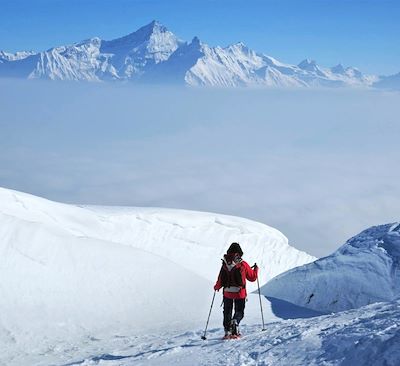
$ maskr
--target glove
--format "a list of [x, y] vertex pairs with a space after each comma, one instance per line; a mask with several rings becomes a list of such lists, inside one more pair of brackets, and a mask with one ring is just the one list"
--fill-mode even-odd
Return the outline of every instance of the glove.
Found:
[[258, 267], [256, 263], [252, 266], [253, 270], [258, 271]]
[[220, 290], [220, 286], [219, 288], [215, 283], [214, 287], [214, 291], [219, 291]]

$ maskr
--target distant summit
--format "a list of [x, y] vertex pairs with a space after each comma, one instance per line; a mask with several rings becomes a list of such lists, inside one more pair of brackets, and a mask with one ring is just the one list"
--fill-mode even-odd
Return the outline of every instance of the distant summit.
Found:
[[331, 71], [336, 74], [345, 74], [345, 70], [343, 66], [341, 65], [343, 64], [339, 64], [331, 68]]
[[298, 67], [304, 70], [311, 71], [315, 71], [317, 68], [316, 61], [314, 60], [306, 59], [304, 60], [298, 64]]
[[242, 41], [226, 47], [211, 47], [196, 37], [189, 43], [180, 39], [165, 26], [155, 19], [148, 24], [125, 36], [111, 40], [105, 40], [95, 37], [74, 44], [56, 47], [41, 52], [25, 51], [12, 54], [0, 50], [0, 77], [60, 80], [95, 81], [123, 80], [136, 83], [183, 84], [194, 86], [234, 87], [243, 86], [257, 86], [287, 88], [300, 87], [359, 87], [400, 88], [397, 76], [389, 77], [381, 77], [365, 75], [355, 68], [339, 65], [329, 68], [320, 67], [315, 60], [305, 59], [296, 66], [283, 63], [270, 56], [251, 50]]
[[394, 75], [380, 77], [378, 81], [373, 84], [374, 87], [377, 88], [392, 90], [400, 90], [400, 72]]

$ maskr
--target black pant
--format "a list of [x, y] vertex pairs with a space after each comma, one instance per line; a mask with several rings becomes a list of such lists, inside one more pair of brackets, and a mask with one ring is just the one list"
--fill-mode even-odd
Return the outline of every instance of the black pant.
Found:
[[[230, 329], [231, 321], [233, 319], [236, 319], [238, 325], [244, 316], [245, 303], [246, 299], [231, 299], [224, 297], [223, 300], [223, 306], [224, 304], [223, 312], [224, 318], [223, 323], [225, 331]], [[234, 306], [234, 314], [232, 319], [232, 313], [232, 312]]]

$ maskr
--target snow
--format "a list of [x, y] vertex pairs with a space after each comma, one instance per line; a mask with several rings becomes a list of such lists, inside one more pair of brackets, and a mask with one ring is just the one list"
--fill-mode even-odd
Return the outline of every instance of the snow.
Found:
[[[216, 214], [153, 208], [137, 208], [82, 206], [61, 204], [23, 193], [0, 188], [0, 277], [2, 281], [0, 287], [0, 341], [3, 346], [0, 361], [8, 365], [66, 363], [72, 358], [86, 356], [99, 344], [107, 347], [132, 335], [145, 337], [156, 330], [172, 329], [176, 332], [186, 329], [198, 329], [203, 326], [210, 303], [212, 288], [220, 266], [220, 258], [232, 241], [239, 241], [249, 262], [257, 261], [261, 269], [261, 285], [273, 276], [295, 266], [310, 262], [314, 258], [289, 246], [286, 238], [276, 229], [249, 220]], [[259, 319], [258, 298], [252, 295], [248, 319]], [[219, 325], [221, 318], [215, 314], [211, 324]], [[254, 284], [248, 291], [255, 290]]]
[[221, 46], [212, 47], [202, 42], [196, 36], [190, 44], [181, 40], [163, 25], [155, 20], [130, 34], [110, 41], [102, 40], [96, 37], [71, 45], [56, 47], [39, 53], [29, 52], [20, 52], [13, 55], [5, 52], [0, 52], [0, 77], [18, 77], [35, 79], [68, 80], [90, 81], [94, 82], [112, 80], [128, 80], [139, 83], [175, 83], [193, 86], [232, 87], [245, 86], [257, 86], [287, 88], [322, 87], [383, 87], [394, 84], [382, 77], [379, 82], [377, 76], [365, 75], [355, 68], [339, 65], [329, 69], [322, 68], [313, 60], [306, 59], [297, 66], [283, 63], [270, 56], [258, 53], [250, 49], [242, 42], [222, 48]]
[[36, 52], [32, 51], [22, 51], [14, 53], [15, 54], [5, 52], [0, 50], [0, 64], [2, 60], [3, 61], [13, 61], [25, 59], [27, 57], [36, 54]]
[[103, 41], [99, 51], [103, 54], [107, 54], [111, 55], [110, 62], [117, 71], [119, 78], [135, 79], [139, 77], [155, 65], [168, 59], [178, 47], [184, 43], [180, 40], [164, 26], [156, 21], [152, 21], [151, 23], [128, 35], [111, 41]]
[[358, 307], [380, 301], [392, 301], [400, 296], [400, 224], [389, 224], [369, 228], [349, 240], [333, 254], [309, 264], [291, 270], [271, 280], [263, 287], [262, 291], [265, 295], [279, 298], [308, 308], [326, 312], [340, 311]]
[[272, 365], [277, 366], [330, 365], [397, 366], [400, 359], [400, 349], [398, 345], [400, 338], [400, 301], [386, 303], [379, 303], [355, 310], [319, 317], [270, 322], [262, 333], [258, 325], [253, 325], [241, 327], [245, 335], [241, 340], [221, 341], [221, 329], [212, 328], [206, 341], [200, 340], [201, 330], [179, 333], [168, 332], [149, 336], [121, 338], [106, 348], [98, 344], [90, 357], [76, 358], [69, 365], [136, 365], [174, 365], [178, 366], [195, 365]]
[[[59, 203], [12, 190], [0, 188], [0, 342], [1, 346], [0, 365], [177, 365], [395, 365], [399, 365], [400, 318], [399, 267], [400, 259], [399, 241], [400, 224], [373, 227], [352, 238], [333, 255], [310, 264], [314, 258], [289, 246], [285, 236], [269, 226], [246, 219], [210, 213], [154, 208], [80, 206]], [[240, 241], [246, 261], [259, 263], [262, 291], [269, 296], [260, 298], [256, 292], [249, 293], [244, 319], [241, 324], [242, 340], [222, 341], [222, 292], [216, 294], [206, 341], [201, 340], [213, 293], [212, 287], [220, 265], [219, 259], [231, 241]], [[316, 292], [309, 303], [299, 302], [299, 293], [310, 287]], [[338, 290], [347, 302], [340, 300], [333, 310], [331, 299]], [[266, 330], [262, 331], [259, 298], [262, 303]], [[358, 308], [329, 314], [322, 314], [349, 307]], [[382, 301], [365, 306], [368, 290], [369, 302]], [[270, 289], [280, 290], [272, 297]]]

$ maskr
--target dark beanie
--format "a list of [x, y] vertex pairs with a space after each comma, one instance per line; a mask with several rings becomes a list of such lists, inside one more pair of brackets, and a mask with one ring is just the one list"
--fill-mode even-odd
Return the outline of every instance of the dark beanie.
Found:
[[238, 253], [241, 257], [243, 254], [243, 252], [239, 244], [240, 243], [233, 242], [235, 243], [232, 243], [227, 251], [227, 254], [231, 254]]

